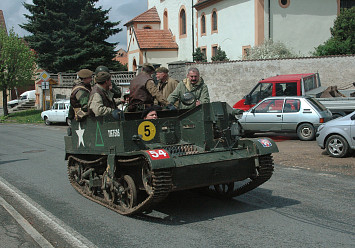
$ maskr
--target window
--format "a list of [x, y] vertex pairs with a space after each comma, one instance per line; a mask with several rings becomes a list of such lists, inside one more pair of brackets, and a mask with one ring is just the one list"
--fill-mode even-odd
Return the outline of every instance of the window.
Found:
[[206, 22], [205, 15], [204, 12], [201, 16], [201, 36], [204, 35], [206, 35]]
[[217, 23], [218, 23], [217, 20], [217, 11], [214, 9], [212, 13], [212, 23], [211, 21], [212, 25], [212, 33], [218, 32], [217, 31], [217, 26], [218, 28]]
[[201, 48], [202, 55], [203, 53], [206, 59], [207, 57], [206, 47], [201, 47]]
[[180, 14], [180, 35], [186, 35], [186, 14], [184, 9], [181, 9]]
[[347, 8], [345, 9], [355, 7], [355, 1], [353, 0], [340, 0], [340, 8]]
[[296, 99], [287, 99], [285, 102], [283, 112], [287, 113], [292, 112], [299, 112], [300, 108], [300, 100]]
[[164, 11], [163, 20], [163, 26], [164, 30], [168, 30], [168, 14], [167, 10]]
[[218, 47], [218, 45], [212, 45], [212, 57], [216, 56]]
[[290, 0], [279, 0], [279, 4], [282, 8], [286, 8], [289, 7], [290, 3]]
[[272, 95], [273, 84], [271, 83], [260, 83], [251, 91], [250, 96], [250, 104], [255, 104], [259, 102], [261, 100]]
[[144, 26], [143, 29], [152, 29], [151, 26]]
[[242, 55], [244, 60], [246, 57], [247, 55], [248, 57], [251, 47], [250, 45], [246, 46], [242, 46]]
[[65, 109], [64, 103], [60, 103], [59, 106], [59, 110], [61, 110]]
[[282, 112], [283, 100], [283, 99], [271, 99], [263, 102], [255, 108], [255, 112], [258, 113], [280, 113]]

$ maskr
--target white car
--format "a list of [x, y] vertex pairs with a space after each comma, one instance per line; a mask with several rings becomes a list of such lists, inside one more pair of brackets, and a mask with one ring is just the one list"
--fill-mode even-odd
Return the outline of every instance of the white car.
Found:
[[41, 114], [41, 117], [44, 121], [46, 125], [50, 125], [53, 122], [64, 122], [68, 124], [66, 125], [71, 125], [71, 121], [68, 117], [70, 102], [69, 100], [60, 100], [62, 101], [57, 101], [55, 102], [50, 110], [43, 111]]
[[339, 158], [347, 156], [351, 150], [355, 150], [355, 112], [353, 112], [346, 116], [335, 119], [324, 124], [319, 127], [317, 131], [316, 138], [318, 144], [322, 149], [326, 149], [327, 152], [330, 156]]

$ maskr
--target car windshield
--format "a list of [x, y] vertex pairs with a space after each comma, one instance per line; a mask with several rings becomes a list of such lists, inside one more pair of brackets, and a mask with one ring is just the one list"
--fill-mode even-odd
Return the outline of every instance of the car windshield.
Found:
[[326, 107], [317, 100], [313, 98], [307, 98], [306, 100], [315, 108], [319, 111], [326, 111], [327, 109]]
[[272, 83], [259, 83], [252, 91], [250, 94], [251, 96], [251, 103], [254, 104], [258, 103], [261, 100], [272, 95]]

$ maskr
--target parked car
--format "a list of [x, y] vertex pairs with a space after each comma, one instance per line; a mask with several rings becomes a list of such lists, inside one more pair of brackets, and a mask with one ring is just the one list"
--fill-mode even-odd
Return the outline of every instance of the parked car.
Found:
[[332, 113], [328, 110], [320, 103], [315, 99], [308, 96], [290, 96], [288, 97], [282, 96], [280, 97], [271, 97], [263, 99], [263, 100], [249, 110], [244, 113], [239, 121], [244, 130], [244, 134], [250, 134], [264, 132], [296, 132], [300, 140], [308, 141], [314, 139], [317, 128], [322, 124], [332, 119]]
[[7, 105], [11, 108], [12, 108], [23, 102], [31, 100], [35, 100], [36, 99], [35, 90], [29, 90], [31, 91], [27, 91], [21, 94], [19, 99], [15, 99], [8, 102], [7, 101]]
[[351, 150], [355, 150], [355, 111], [346, 116], [338, 118], [321, 125], [318, 129], [316, 135], [316, 139], [318, 144], [322, 149], [326, 149], [327, 152], [330, 156], [339, 158], [347, 156]]
[[55, 102], [50, 110], [43, 111], [41, 114], [41, 117], [44, 121], [46, 125], [50, 125], [53, 122], [66, 122], [68, 126], [69, 124], [70, 126], [71, 121], [68, 117], [70, 102], [69, 100], [60, 100], [62, 101], [57, 101]]

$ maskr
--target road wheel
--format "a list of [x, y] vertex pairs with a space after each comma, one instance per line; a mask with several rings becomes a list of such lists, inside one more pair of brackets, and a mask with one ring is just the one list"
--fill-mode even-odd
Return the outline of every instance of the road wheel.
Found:
[[315, 129], [312, 124], [306, 123], [304, 123], [300, 125], [299, 126], [297, 129], [297, 134], [300, 140], [305, 141], [309, 141], [314, 139], [315, 137]]
[[338, 135], [333, 135], [329, 137], [326, 142], [326, 150], [329, 155], [333, 157], [340, 158], [344, 157], [348, 154], [349, 150], [349, 146], [347, 142], [342, 136]]
[[71, 119], [67, 118], [66, 119], [66, 123], [69, 127], [71, 124]]
[[50, 125], [51, 123], [48, 119], [48, 117], [44, 117], [44, 121], [46, 125]]
[[116, 181], [117, 180], [113, 180], [112, 189], [111, 188], [112, 194], [112, 198], [113, 202], [117, 207], [122, 214], [129, 212], [137, 205], [137, 192], [135, 184], [132, 178], [128, 175], [124, 175], [124, 176], [120, 178]]

